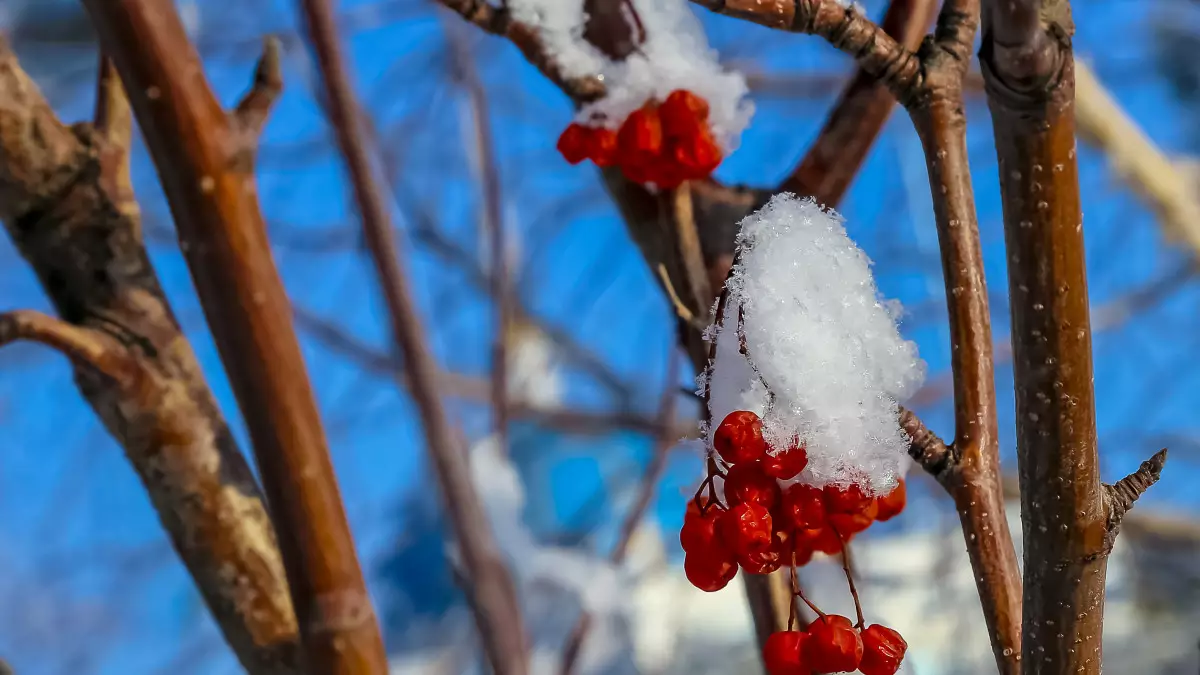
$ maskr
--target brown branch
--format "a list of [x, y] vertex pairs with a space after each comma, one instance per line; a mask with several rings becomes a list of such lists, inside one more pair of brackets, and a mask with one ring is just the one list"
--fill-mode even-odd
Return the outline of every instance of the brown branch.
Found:
[[1027, 672], [1068, 672], [1083, 675], [1101, 673], [1101, 644], [1106, 568], [1107, 494], [1100, 483], [1086, 270], [1077, 161], [1070, 7], [1065, 0], [987, 2], [984, 37], [980, 53], [994, 129], [1006, 237], [1016, 401], [1017, 450], [1024, 531], [1024, 579], [1023, 658]]
[[392, 334], [403, 360], [412, 395], [421, 414], [427, 446], [464, 563], [468, 593], [488, 659], [496, 675], [522, 675], [528, 668], [525, 636], [515, 585], [497, 546], [471, 477], [463, 447], [445, 412], [438, 388], [438, 368], [426, 340], [399, 255], [387, 207], [372, 168], [358, 106], [347, 76], [348, 69], [338, 39], [334, 14], [328, 0], [302, 0], [301, 5], [325, 90], [330, 120], [351, 179], [362, 222], [364, 235], [383, 292]]
[[948, 480], [953, 477], [951, 471], [957, 462], [953, 448], [925, 426], [924, 422], [910, 410], [902, 407], [899, 419], [901, 428], [912, 438], [909, 453], [913, 460], [942, 485], [952, 487]]
[[571, 77], [565, 74], [545, 49], [535, 29], [513, 20], [504, 9], [496, 7], [483, 0], [438, 0], [441, 4], [460, 15], [464, 19], [488, 33], [506, 38], [513, 43], [540, 72], [576, 101], [592, 100], [602, 97], [605, 90], [602, 80], [596, 76], [582, 77]]
[[[829, 115], [820, 133], [792, 174], [776, 190], [805, 195], [842, 194], [847, 190], [895, 106], [895, 97], [875, 76], [859, 67], [850, 83], [845, 86], [835, 107], [837, 114]], [[938, 4], [932, 0], [892, 0], [880, 25], [883, 31], [894, 38], [907, 49], [915, 51], [933, 20]]]
[[[213, 618], [244, 668], [254, 675], [296, 675], [301, 671], [297, 627], [275, 535], [258, 487], [216, 403], [190, 345], [178, 325], [142, 243], [140, 215], [128, 175], [130, 128], [127, 103], [118, 80], [105, 65], [98, 85], [96, 124], [62, 125], [2, 40], [0, 44], [0, 163], [0, 217], [18, 250], [36, 273], [61, 319], [20, 315], [6, 325], [20, 337], [45, 341], [74, 353], [78, 389], [119, 444], [142, 481], [175, 550], [193, 578]], [[96, 363], [108, 376], [97, 376]]]
[[17, 310], [0, 314], [0, 346], [21, 340], [39, 343], [58, 351], [78, 365], [90, 368], [116, 381], [120, 386], [127, 387], [133, 386], [139, 370], [137, 362], [116, 343], [109, 335], [74, 325], [34, 310]]
[[715, 13], [743, 19], [769, 27], [788, 31], [818, 35], [825, 38], [835, 47], [854, 57], [862, 69], [892, 90], [903, 104], [911, 91], [919, 88], [923, 74], [918, 56], [857, 10], [847, 7], [837, 0], [780, 0], [776, 2], [761, 2], [757, 0], [691, 0]]
[[[623, 564], [630, 543], [652, 502], [655, 490], [665, 470], [670, 449], [679, 438], [671, 433], [670, 423], [675, 414], [675, 400], [677, 396], [678, 362], [674, 348], [669, 353], [667, 375], [660, 401], [657, 419], [661, 431], [657, 437], [651, 460], [643, 474], [637, 490], [635, 499], [621, 525], [616, 543], [610, 555], [610, 561], [615, 565]], [[591, 615], [585, 609], [567, 639], [559, 669], [560, 675], [569, 675], [573, 672], [591, 624]]]
[[934, 42], [922, 51], [924, 78], [922, 87], [911, 95], [907, 107], [924, 149], [941, 254], [949, 322], [955, 417], [955, 433], [951, 463], [934, 474], [955, 501], [999, 673], [1019, 673], [1021, 598], [1019, 569], [1005, 513], [999, 465], [999, 446], [990, 318], [979, 229], [967, 151], [963, 87], [979, 13], [979, 0], [948, 0], [939, 15]]
[[[116, 64], [156, 167], [177, 226], [184, 255], [250, 435], [277, 532], [309, 668], [325, 673], [384, 672], [387, 659], [351, 536], [315, 400], [291, 320], [290, 305], [272, 258], [254, 186], [253, 159], [258, 141], [241, 116], [226, 113], [204, 79], [202, 64], [170, 0], [113, 3], [102, 0], [84, 0], [105, 52]], [[272, 48], [266, 48], [249, 101], [268, 103], [273, 97]]]

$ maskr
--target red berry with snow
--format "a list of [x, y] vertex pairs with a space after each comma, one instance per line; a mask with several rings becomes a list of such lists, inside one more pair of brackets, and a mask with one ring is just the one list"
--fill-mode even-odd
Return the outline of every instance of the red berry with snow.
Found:
[[701, 591], [713, 592], [723, 589], [736, 575], [738, 567], [736, 561], [718, 556], [690, 553], [685, 555], [684, 564], [685, 574], [690, 583]]
[[734, 464], [730, 468], [724, 482], [725, 499], [730, 506], [748, 502], [757, 503], [772, 511], [780, 501], [781, 491], [777, 481], [764, 473], [760, 461]]
[[847, 486], [840, 486], [832, 484], [828, 485], [823, 489], [827, 510], [832, 513], [840, 513], [849, 514], [860, 513], [866, 510], [873, 501], [857, 483], [852, 483]]
[[760, 504], [752, 503], [743, 503], [731, 507], [725, 516], [720, 519], [720, 534], [725, 545], [737, 554], [742, 555], [769, 549], [773, 540], [772, 520], [770, 512]]
[[763, 661], [768, 675], [810, 675], [811, 673], [805, 653], [805, 644], [808, 639], [808, 634], [798, 631], [779, 631], [771, 634], [763, 645]]
[[826, 615], [816, 619], [806, 630], [809, 636], [805, 652], [809, 659], [814, 673], [833, 673], [852, 672], [858, 668], [863, 656], [864, 649], [863, 642], [858, 632], [848, 618], [838, 615]]
[[788, 487], [783, 493], [782, 497], [781, 516], [796, 530], [818, 529], [827, 525], [827, 516], [824, 498], [821, 490], [810, 485], [802, 484], [795, 484]]
[[858, 669], [865, 675], [893, 675], [898, 671], [907, 649], [907, 644], [900, 634], [894, 630], [878, 624], [873, 624], [862, 631], [861, 638], [863, 645], [863, 656]]
[[876, 498], [876, 503], [878, 510], [876, 520], [882, 522], [889, 520], [902, 512], [906, 504], [906, 485], [904, 479], [900, 479], [897, 486], [893, 490], [887, 494]]
[[576, 165], [589, 157], [590, 130], [577, 123], [572, 123], [563, 131], [557, 143], [557, 149], [570, 164]]
[[762, 460], [763, 471], [769, 476], [781, 480], [788, 480], [792, 479], [804, 470], [809, 462], [804, 444], [796, 444], [773, 455], [768, 452], [767, 456]]
[[767, 445], [762, 434], [762, 422], [758, 415], [750, 411], [734, 411], [725, 417], [716, 430], [713, 437], [713, 446], [722, 459], [731, 464], [756, 461], [766, 455]]

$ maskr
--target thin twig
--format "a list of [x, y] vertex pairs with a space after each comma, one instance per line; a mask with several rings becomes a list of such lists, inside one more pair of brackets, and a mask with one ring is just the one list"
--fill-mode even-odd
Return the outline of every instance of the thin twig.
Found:
[[301, 0], [310, 40], [317, 54], [330, 117], [341, 152], [351, 176], [363, 226], [364, 236], [383, 291], [393, 337], [404, 361], [411, 393], [421, 414], [427, 446], [462, 557], [468, 584], [467, 591], [491, 667], [497, 675], [523, 675], [528, 669], [525, 634], [513, 579], [499, 552], [470, 473], [458, 434], [451, 426], [437, 388], [439, 370], [428, 346], [397, 248], [391, 218], [371, 165], [357, 103], [347, 77], [348, 70], [339, 43], [334, 14], [328, 0]]
[[[651, 504], [656, 487], [666, 467], [669, 451], [678, 438], [665, 431], [656, 438], [650, 463], [643, 473], [634, 501], [621, 525], [617, 541], [610, 555], [610, 560], [616, 567], [623, 563], [630, 543]], [[570, 633], [564, 648], [559, 670], [560, 675], [569, 675], [573, 672], [592, 621], [590, 613], [585, 610]], [[665, 425], [674, 417], [679, 365], [675, 349], [669, 352], [667, 376], [660, 402], [658, 417], [659, 423]]]

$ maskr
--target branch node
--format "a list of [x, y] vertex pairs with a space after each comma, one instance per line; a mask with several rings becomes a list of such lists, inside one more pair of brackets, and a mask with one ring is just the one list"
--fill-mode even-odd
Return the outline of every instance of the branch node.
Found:
[[901, 427], [912, 439], [909, 454], [922, 468], [940, 483], [944, 483], [951, 469], [958, 463], [952, 446], [948, 446], [940, 437], [926, 427], [923, 421], [913, 411], [902, 407], [900, 412], [899, 421]]
[[261, 133], [271, 109], [283, 90], [283, 83], [281, 59], [281, 42], [276, 36], [267, 36], [263, 42], [263, 50], [256, 67], [253, 83], [250, 90], [237, 105], [234, 116], [241, 126], [257, 135]]
[[97, 132], [110, 143], [127, 151], [131, 144], [133, 119], [129, 102], [114, 64], [110, 59], [102, 55], [97, 78], [97, 87], [94, 110], [93, 125]]
[[1158, 481], [1166, 461], [1168, 450], [1164, 448], [1143, 462], [1137, 470], [1111, 485], [1104, 485], [1106, 505], [1108, 513], [1107, 524], [1110, 537], [1115, 537], [1124, 516], [1143, 493]]
[[74, 363], [88, 367], [123, 384], [129, 383], [134, 375], [136, 364], [132, 357], [116, 348], [99, 332], [68, 323], [62, 320], [34, 310], [16, 310], [0, 314], [0, 347], [21, 340], [38, 343], [54, 349], [70, 359]]

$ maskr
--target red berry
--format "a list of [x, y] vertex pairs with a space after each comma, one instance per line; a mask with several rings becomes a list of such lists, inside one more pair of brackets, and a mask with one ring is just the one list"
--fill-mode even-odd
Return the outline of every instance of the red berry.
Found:
[[822, 491], [810, 485], [802, 484], [795, 484], [790, 486], [783, 492], [782, 499], [781, 516], [795, 529], [801, 530], [808, 529], [817, 529], [825, 526], [827, 522], [827, 514]]
[[709, 508], [702, 514], [693, 500], [689, 505], [680, 534], [680, 542], [685, 552], [690, 553], [709, 554], [724, 547], [717, 533], [718, 523], [723, 512], [714, 506]]
[[598, 167], [609, 167], [616, 163], [618, 147], [617, 132], [611, 129], [600, 127], [591, 129], [587, 144], [588, 156]]
[[907, 649], [907, 643], [898, 632], [881, 625], [874, 624], [862, 631], [863, 655], [859, 668], [864, 675], [893, 675], [898, 671]]
[[557, 149], [571, 165], [576, 165], [589, 157], [589, 151], [590, 133], [589, 129], [577, 123], [572, 123], [562, 133], [557, 143]]
[[784, 547], [782, 540], [776, 535], [770, 548], [740, 555], [736, 558], [741, 568], [751, 574], [769, 574], [779, 569], [785, 562], [782, 554]]
[[900, 479], [897, 486], [888, 494], [876, 498], [875, 502], [878, 508], [877, 521], [882, 522], [889, 520], [902, 512], [906, 504], [906, 485], [904, 479]]
[[685, 574], [690, 583], [700, 590], [707, 592], [713, 592], [723, 589], [736, 575], [738, 567], [735, 561], [714, 556], [691, 554], [686, 554], [684, 562], [684, 568]]
[[823, 490], [825, 497], [827, 510], [832, 513], [854, 514], [863, 512], [869, 507], [873, 500], [867, 496], [861, 486], [856, 483], [852, 483], [848, 486], [844, 487], [832, 484], [826, 485]]
[[701, 127], [706, 123], [709, 115], [709, 106], [706, 100], [687, 90], [674, 90], [659, 107], [660, 116], [668, 136], [684, 134]]
[[743, 503], [731, 507], [727, 513], [720, 520], [719, 529], [725, 546], [740, 555], [770, 549], [773, 540], [772, 519], [769, 511], [758, 503]]
[[781, 492], [777, 481], [765, 474], [759, 461], [735, 464], [730, 467], [724, 482], [724, 491], [726, 502], [731, 506], [746, 502], [758, 503], [770, 510], [779, 504]]
[[830, 525], [844, 538], [848, 538], [853, 535], [868, 529], [875, 519], [879, 508], [873, 499], [864, 511], [850, 514], [842, 513], [829, 514]]
[[622, 165], [649, 165], [660, 155], [663, 145], [662, 125], [656, 108], [650, 104], [631, 113], [626, 119], [618, 132], [618, 153]]
[[743, 462], [752, 462], [766, 455], [767, 446], [762, 434], [762, 422], [758, 415], [750, 411], [735, 411], [726, 416], [713, 435], [713, 446], [722, 459], [731, 464]]
[[696, 132], [671, 140], [670, 151], [674, 161], [680, 165], [690, 179], [700, 179], [708, 177], [719, 165], [722, 159], [722, 151], [710, 132], [705, 128], [699, 128]]
[[827, 525], [822, 528], [801, 530], [797, 531], [797, 538], [806, 540], [806, 544], [814, 551], [832, 555], [841, 552], [843, 541], [849, 541], [854, 535], [845, 535], [841, 536]]
[[763, 659], [768, 675], [810, 675], [811, 671], [805, 653], [805, 644], [809, 639], [807, 634], [799, 631], [780, 631], [770, 634], [763, 647]]
[[682, 168], [668, 155], [660, 155], [648, 166], [649, 180], [659, 188], [665, 190], [672, 190], [678, 187], [682, 182], [688, 178]]
[[800, 536], [798, 532], [791, 536], [787, 543], [790, 559], [784, 560], [785, 564], [801, 567], [809, 563], [814, 555], [814, 550], [811, 538]]
[[769, 454], [762, 460], [763, 470], [767, 475], [780, 480], [790, 480], [803, 471], [808, 462], [806, 450], [804, 444], [794, 444], [794, 445], [774, 455]]
[[810, 661], [813, 671], [817, 673], [831, 673], [852, 672], [857, 669], [863, 657], [864, 646], [861, 637], [848, 618], [837, 615], [826, 615], [816, 619], [807, 629], [809, 636], [805, 651]]

